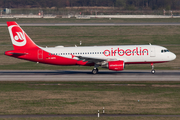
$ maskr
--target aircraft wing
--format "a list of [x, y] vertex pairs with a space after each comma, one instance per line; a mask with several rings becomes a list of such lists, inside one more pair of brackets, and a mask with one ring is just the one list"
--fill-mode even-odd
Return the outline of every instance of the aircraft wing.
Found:
[[106, 61], [114, 61], [118, 59], [110, 59], [100, 58], [92, 57], [78, 56], [74, 56], [80, 59], [78, 60], [88, 61], [88, 63], [94, 63], [98, 64], [103, 62]]
[[77, 56], [74, 56], [80, 59], [78, 60], [81, 60], [91, 62], [97, 63], [100, 62], [107, 61], [107, 59], [103, 59], [99, 58], [91, 57]]

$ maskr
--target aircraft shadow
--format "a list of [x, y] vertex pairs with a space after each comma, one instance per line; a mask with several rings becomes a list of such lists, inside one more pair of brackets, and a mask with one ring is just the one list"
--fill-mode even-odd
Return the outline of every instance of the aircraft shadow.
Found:
[[[64, 70], [66, 71], [62, 70], [63, 71], [59, 70], [45, 71], [41, 71], [41, 70], [39, 71], [0, 71], [0, 75], [95, 75], [90, 71], [79, 71], [73, 70], [75, 71], [70, 70], [72, 71]], [[114, 71], [99, 71], [97, 75], [149, 75], [151, 74], [150, 70], [149, 72], [145, 71], [116, 71], [118, 72]], [[180, 72], [157, 72], [154, 74], [151, 75], [179, 75], [180, 77]]]

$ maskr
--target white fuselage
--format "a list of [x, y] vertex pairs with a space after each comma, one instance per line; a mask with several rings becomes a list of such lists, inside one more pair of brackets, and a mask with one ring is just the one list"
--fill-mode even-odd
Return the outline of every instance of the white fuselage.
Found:
[[126, 63], [132, 64], [141, 63], [154, 63], [165, 62], [173, 60], [177, 57], [176, 56], [174, 53], [168, 51], [165, 47], [154, 45], [121, 45], [119, 46], [105, 46], [81, 47], [67, 47], [59, 46], [52, 48], [41, 48], [44, 50], [52, 54], [60, 56], [67, 58], [78, 59], [77, 57], [72, 57], [72, 55], [77, 56], [81, 56], [89, 58], [99, 59], [103, 59], [107, 61], [111, 61], [122, 60]]

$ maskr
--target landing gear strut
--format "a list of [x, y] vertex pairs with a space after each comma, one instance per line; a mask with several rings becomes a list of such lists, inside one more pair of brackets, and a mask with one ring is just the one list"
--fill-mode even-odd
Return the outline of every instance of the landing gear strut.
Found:
[[151, 73], [154, 74], [155, 74], [154, 66], [152, 62], [151, 65], [152, 68]]
[[97, 74], [98, 72], [98, 68], [94, 68], [92, 71], [93, 74]]

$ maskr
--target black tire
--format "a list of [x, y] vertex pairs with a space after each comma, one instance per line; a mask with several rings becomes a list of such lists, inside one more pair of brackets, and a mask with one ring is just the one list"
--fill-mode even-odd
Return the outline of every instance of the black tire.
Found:
[[154, 74], [155, 74], [155, 70], [151, 70], [151, 73]]
[[98, 73], [98, 69], [96, 68], [97, 69], [93, 69], [92, 72], [93, 74], [97, 74]]

